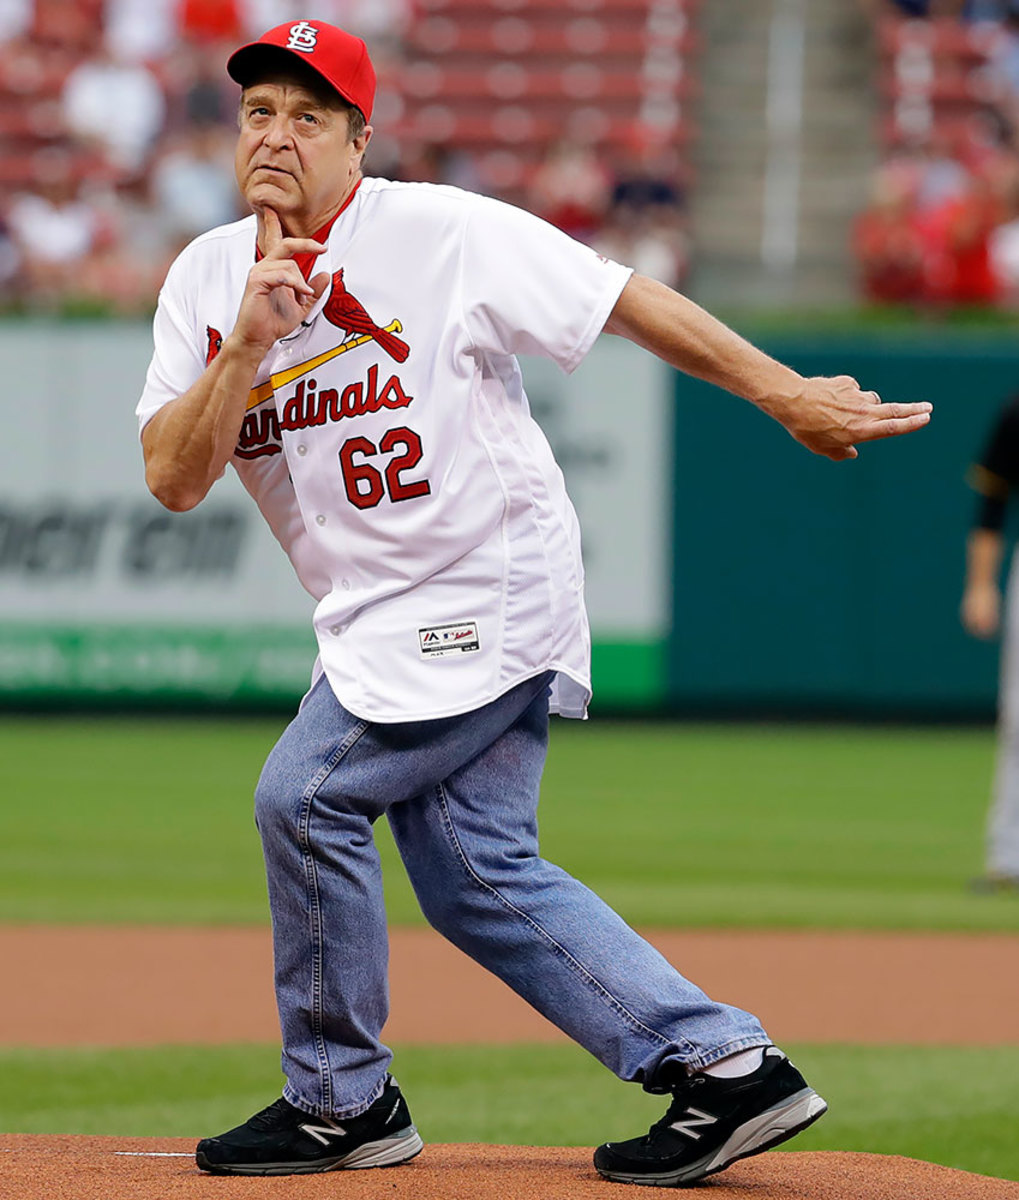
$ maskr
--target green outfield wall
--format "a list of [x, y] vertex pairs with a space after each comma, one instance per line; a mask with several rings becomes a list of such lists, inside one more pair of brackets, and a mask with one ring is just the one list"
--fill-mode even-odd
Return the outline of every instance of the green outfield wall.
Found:
[[[314, 601], [299, 587], [279, 547], [231, 470], [193, 513], [165, 512], [146, 492], [134, 410], [152, 348], [147, 323], [29, 321], [0, 324], [0, 360], [4, 362], [5, 387], [0, 393], [0, 418], [7, 433], [0, 458], [0, 705], [159, 707], [210, 704], [220, 707], [293, 707], [308, 685], [316, 651], [310, 624]], [[654, 708], [664, 702], [670, 595], [671, 374], [662, 364], [620, 339], [602, 339], [593, 354], [569, 377], [545, 361], [525, 364], [530, 402], [560, 461], [583, 526], [588, 600], [600, 704], [614, 708]]]
[[[603, 338], [573, 376], [535, 359], [523, 364], [533, 410], [551, 441], [581, 519], [593, 640], [595, 711], [986, 717], [994, 712], [997, 647], [967, 639], [957, 622], [965, 538], [974, 503], [965, 475], [998, 407], [1019, 385], [1019, 339], [926, 329], [909, 336], [753, 338], [805, 374], [851, 373], [890, 400], [930, 399], [936, 407], [930, 428], [904, 441], [867, 446], [855, 463], [834, 464], [812, 457], [750, 406], [672, 371], [621, 339]], [[297, 701], [309, 678], [315, 649], [309, 626], [312, 606], [232, 471], [192, 514], [168, 514], [145, 491], [133, 411], [152, 346], [147, 323], [10, 321], [0, 326], [5, 381], [0, 410], [6, 432], [0, 463], [0, 704], [289, 706]]]
[[975, 503], [965, 477], [1000, 404], [1019, 388], [1019, 341], [934, 330], [920, 337], [854, 339], [765, 339], [762, 344], [777, 357], [808, 375], [848, 373], [889, 400], [933, 402], [931, 426], [907, 439], [866, 446], [856, 462], [836, 464], [806, 454], [778, 427], [751, 408], [691, 379], [676, 376], [673, 537], [674, 571], [672, 634], [668, 650], [667, 689], [672, 707], [694, 711], [986, 717], [994, 711], [998, 645], [977, 642], [964, 634], [958, 620], [966, 535]]

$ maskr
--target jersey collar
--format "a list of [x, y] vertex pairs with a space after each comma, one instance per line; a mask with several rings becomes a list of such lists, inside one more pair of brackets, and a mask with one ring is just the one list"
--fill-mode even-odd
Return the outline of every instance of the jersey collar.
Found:
[[[335, 222], [349, 206], [353, 200], [363, 179], [359, 178], [348, 196], [338, 211], [318, 230], [312, 234], [313, 240], [325, 244]], [[301, 253], [294, 256], [294, 260], [297, 264], [304, 278], [309, 281], [316, 265], [323, 256], [312, 253]], [[264, 256], [256, 240], [255, 257], [256, 262], [261, 261]]]

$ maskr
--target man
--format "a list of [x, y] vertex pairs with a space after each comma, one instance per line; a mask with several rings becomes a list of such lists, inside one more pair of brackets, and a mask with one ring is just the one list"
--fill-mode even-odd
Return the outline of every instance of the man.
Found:
[[[964, 626], [970, 634], [987, 640], [995, 636], [1001, 626], [1002, 597], [999, 583], [1005, 547], [1004, 526], [1009, 496], [1019, 482], [1019, 396], [1004, 405], [996, 420], [984, 452], [971, 471], [970, 480], [981, 497], [968, 539], [966, 578], [961, 613]], [[1000, 677], [998, 750], [993, 799], [987, 830], [986, 873], [973, 881], [975, 891], [1019, 893], [1019, 628], [1019, 603], [1016, 598], [1017, 576], [1010, 573]], [[1019, 571], [1019, 564], [1013, 564], [1012, 572]]]
[[523, 211], [454, 189], [362, 178], [375, 77], [363, 42], [322, 22], [301, 21], [276, 28], [231, 56], [227, 70], [243, 88], [236, 160], [237, 181], [255, 216], [199, 237], [170, 268], [155, 321], [155, 352], [139, 408], [148, 487], [171, 510], [194, 507], [232, 461], [313, 597], [320, 657], [311, 690], [264, 766], [255, 801], [267, 868], [286, 1084], [283, 1097], [236, 1129], [199, 1143], [198, 1165], [215, 1173], [268, 1174], [399, 1164], [422, 1148], [379, 1036], [387, 1013], [385, 914], [371, 823], [385, 813], [427, 919], [621, 1076], [673, 1098], [666, 1116], [647, 1137], [600, 1147], [594, 1163], [608, 1179], [669, 1185], [694, 1180], [791, 1136], [825, 1112], [825, 1105], [749, 1013], [711, 1001], [622, 922], [597, 896], [538, 856], [536, 809], [550, 711], [582, 718], [591, 692], [578, 523], [547, 443], [529, 416], [516, 354], [541, 353], [572, 370], [602, 330], [631, 338], [671, 363], [754, 401], [810, 449], [835, 459], [856, 457], [855, 442], [912, 431], [927, 423], [930, 405], [884, 405], [849, 378], [806, 379], [766, 357], [680, 295], [604, 259]]

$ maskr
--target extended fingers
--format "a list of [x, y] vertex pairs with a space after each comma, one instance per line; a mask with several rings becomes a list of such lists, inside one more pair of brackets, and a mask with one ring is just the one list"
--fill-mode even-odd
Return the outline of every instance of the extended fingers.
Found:
[[252, 269], [250, 278], [260, 290], [269, 291], [279, 287], [288, 287], [302, 295], [315, 295], [314, 290], [304, 278], [297, 264], [291, 259], [264, 259]]
[[326, 249], [326, 245], [310, 238], [283, 237], [274, 244], [273, 249], [264, 255], [265, 259], [279, 260], [290, 259], [299, 254], [322, 254]]
[[864, 441], [896, 436], [918, 430], [929, 423], [932, 410], [930, 404], [897, 404], [895, 405], [884, 405], [877, 411], [867, 417], [862, 428], [854, 433], [854, 440]]
[[258, 241], [263, 253], [263, 258], [277, 260], [291, 258], [301, 253], [322, 254], [326, 248], [324, 244], [310, 238], [289, 237], [284, 235], [280, 219], [275, 210], [267, 206], [261, 206], [256, 209], [258, 225]]
[[870, 419], [878, 420], [903, 418], [918, 415], [925, 415], [929, 417], [933, 407], [928, 401], [918, 403], [892, 403], [882, 404], [879, 413], [869, 414]]
[[267, 206], [259, 206], [256, 210], [258, 233], [258, 241], [264, 255], [268, 257], [275, 249], [283, 238], [282, 227], [279, 217], [275, 210]]

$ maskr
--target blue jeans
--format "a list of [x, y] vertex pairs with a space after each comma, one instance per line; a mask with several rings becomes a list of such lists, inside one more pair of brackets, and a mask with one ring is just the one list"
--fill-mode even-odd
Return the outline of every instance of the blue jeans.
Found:
[[363, 1112], [380, 1093], [392, 1054], [379, 1038], [388, 1013], [387, 936], [380, 865], [371, 824], [385, 813], [421, 908], [435, 929], [500, 978], [620, 1077], [660, 1091], [671, 1078], [769, 1040], [754, 1016], [712, 1000], [688, 981], [588, 888], [539, 856], [536, 812], [548, 731], [548, 674], [525, 681], [482, 709], [449, 719], [382, 725], [356, 718], [338, 703], [325, 680], [320, 680], [269, 756], [256, 791], [256, 815], [266, 862], [274, 941], [276, 994], [281, 1022], [286, 1099], [306, 1112], [349, 1118]]

